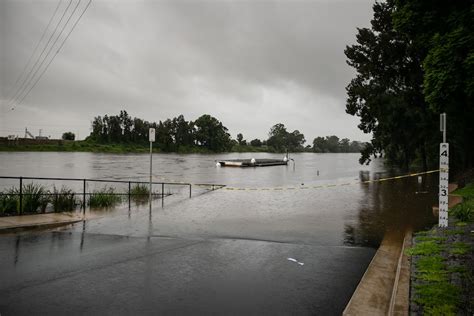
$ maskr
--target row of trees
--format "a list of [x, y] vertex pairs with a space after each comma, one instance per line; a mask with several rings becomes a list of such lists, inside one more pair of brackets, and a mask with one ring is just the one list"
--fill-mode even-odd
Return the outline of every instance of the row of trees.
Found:
[[203, 115], [194, 121], [186, 121], [183, 114], [175, 118], [157, 122], [150, 122], [137, 118], [131, 118], [126, 111], [120, 111], [120, 115], [110, 116], [106, 115], [102, 117], [100, 116], [95, 117], [92, 123], [92, 131], [88, 140], [100, 143], [147, 143], [148, 139], [149, 128], [155, 128], [156, 134], [156, 142], [159, 148], [166, 152], [174, 151], [178, 151], [183, 148], [189, 148], [199, 146], [215, 152], [231, 150], [232, 144], [230, 135], [227, 128], [217, 119], [209, 115]]
[[451, 166], [459, 170], [474, 166], [474, 142], [472, 138], [474, 134], [474, 9], [471, 1], [450, 1], [388, 0], [373, 5], [374, 13], [370, 28], [357, 29], [357, 44], [347, 47], [345, 51], [349, 65], [355, 68], [357, 74], [347, 87], [348, 95], [346, 113], [361, 117], [359, 128], [365, 132], [373, 135], [371, 143], [363, 150], [360, 163], [368, 163], [372, 157], [383, 153], [389, 162], [408, 168], [413, 162], [420, 161], [425, 169], [430, 165], [436, 166], [438, 159], [438, 150], [441, 137], [439, 131], [439, 113], [447, 112], [448, 139], [451, 155]]
[[317, 137], [313, 140], [313, 144], [312, 151], [319, 153], [356, 153], [362, 151], [367, 144], [362, 142], [356, 141], [352, 141], [347, 138], [339, 139], [337, 136], [333, 135], [331, 136], [321, 137]]
[[122, 143], [147, 144], [149, 128], [156, 128], [156, 145], [162, 150], [166, 152], [189, 150], [193, 148], [203, 148], [215, 152], [230, 151], [234, 145], [260, 147], [264, 150], [280, 152], [290, 151], [339, 152], [351, 152], [360, 151], [362, 143], [358, 142], [352, 142], [348, 139], [339, 140], [337, 136], [327, 136], [326, 139], [319, 137], [314, 140], [313, 147], [309, 146], [304, 147], [305, 139], [304, 135], [297, 130], [289, 132], [283, 124], [279, 123], [271, 127], [268, 140], [254, 139], [248, 143], [240, 132], [235, 140], [232, 139], [226, 127], [217, 119], [209, 115], [203, 115], [194, 121], [186, 121], [183, 115], [163, 121], [155, 122], [150, 122], [137, 118], [133, 118], [125, 111], [120, 111], [119, 115], [107, 115], [95, 117], [92, 122], [92, 131], [87, 140], [99, 143]]

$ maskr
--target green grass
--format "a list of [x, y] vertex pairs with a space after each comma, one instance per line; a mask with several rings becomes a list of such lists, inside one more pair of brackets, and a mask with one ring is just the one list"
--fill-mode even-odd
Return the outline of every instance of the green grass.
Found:
[[437, 243], [434, 241], [426, 241], [418, 243], [415, 246], [406, 250], [406, 254], [410, 256], [417, 255], [422, 255], [427, 256], [432, 255], [436, 255], [440, 254], [442, 250], [442, 246]]
[[464, 255], [468, 253], [471, 249], [471, 246], [465, 243], [461, 242], [455, 242], [451, 244], [451, 248], [449, 250], [450, 253], [454, 255]]
[[116, 194], [114, 188], [110, 187], [108, 188], [106, 187], [99, 190], [95, 191], [90, 195], [88, 203], [90, 207], [95, 208], [106, 207], [110, 207], [115, 205], [121, 202], [122, 200], [121, 196], [117, 195]]
[[16, 189], [12, 187], [1, 193], [0, 198], [0, 214], [1, 216], [8, 215], [14, 215], [18, 213], [19, 205], [19, 198], [17, 194], [16, 196]]
[[465, 186], [465, 187], [458, 189], [457, 189], [452, 193], [458, 195], [459, 195], [465, 198], [474, 198], [474, 183], [470, 183]]
[[450, 210], [450, 214], [454, 215], [458, 219], [463, 222], [470, 222], [474, 221], [474, 198], [464, 198], [463, 202], [455, 206]]
[[148, 198], [149, 196], [150, 191], [149, 190], [149, 185], [145, 184], [137, 184], [132, 187], [130, 192], [133, 198], [134, 197]]
[[70, 189], [63, 187], [59, 190], [58, 190], [54, 186], [53, 195], [51, 201], [53, 208], [54, 212], [73, 211], [76, 207], [76, 200], [74, 192]]
[[416, 237], [417, 241], [423, 242], [426, 241], [442, 242], [446, 241], [447, 238], [446, 237], [430, 236], [418, 236], [420, 237]]
[[[50, 201], [49, 192], [45, 186], [38, 184], [31, 183], [29, 184], [23, 185], [22, 192], [22, 213], [34, 213], [45, 212], [47, 206]], [[19, 188], [13, 187], [3, 192], [0, 198], [0, 215], [15, 215], [20, 213], [20, 198], [19, 194], [20, 192]]]
[[142, 204], [148, 201], [149, 199], [149, 195], [150, 191], [149, 189], [149, 185], [143, 184], [135, 184], [131, 189], [131, 199], [137, 204]]
[[460, 287], [451, 283], [450, 284], [451, 274], [456, 273], [460, 274], [463, 278], [470, 277], [468, 270], [464, 264], [453, 266], [449, 266], [447, 262], [446, 252], [450, 255], [466, 255], [471, 249], [470, 245], [462, 242], [456, 242], [448, 243], [448, 238], [437, 235], [439, 233], [448, 235], [459, 234], [465, 234], [464, 230], [458, 229], [444, 231], [432, 230], [415, 233], [415, 238], [416, 244], [405, 252], [411, 256], [417, 256], [415, 260], [415, 279], [417, 279], [414, 286], [414, 301], [423, 308], [423, 315], [456, 315], [461, 305], [462, 300]]
[[439, 282], [429, 282], [415, 286], [415, 301], [419, 304], [423, 306], [425, 315], [456, 315], [457, 308], [460, 303], [460, 289], [457, 287], [446, 281], [441, 281]]

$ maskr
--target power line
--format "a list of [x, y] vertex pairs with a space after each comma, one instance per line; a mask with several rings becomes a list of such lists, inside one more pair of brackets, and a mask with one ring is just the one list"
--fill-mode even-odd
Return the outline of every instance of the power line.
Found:
[[[28, 85], [31, 81], [32, 77], [30, 77], [33, 71], [38, 64], [46, 49], [51, 41], [51, 40], [56, 32], [72, 2], [72, 0], [70, 0], [68, 5], [64, 11], [54, 30], [48, 40], [41, 53], [38, 57], [32, 68], [30, 70], [28, 74], [23, 81], [20, 87], [14, 95], [9, 104], [10, 107], [14, 102], [24, 91]], [[27, 83], [26, 85], [25, 87], [25, 83]]]
[[[21, 99], [18, 103], [18, 104], [22, 104], [21, 103], [36, 85], [42, 77], [51, 64], [52, 62], [59, 53], [62, 48], [72, 32], [84, 14], [86, 12], [92, 1], [93, 0], [89, 0], [87, 4], [79, 17], [76, 21], [63, 41], [52, 58], [43, 70], [40, 75], [28, 91]], [[74, 13], [77, 8], [77, 5], [73, 12]], [[69, 18], [68, 21], [69, 23]]]
[[58, 10], [62, 1], [63, 0], [59, 0], [58, 4], [46, 27], [45, 28], [40, 39], [36, 45], [33, 51], [23, 69], [13, 85], [11, 90], [15, 89], [14, 88], [26, 72], [26, 70], [30, 64], [31, 61], [33, 57], [36, 53], [40, 44], [45, 36]]

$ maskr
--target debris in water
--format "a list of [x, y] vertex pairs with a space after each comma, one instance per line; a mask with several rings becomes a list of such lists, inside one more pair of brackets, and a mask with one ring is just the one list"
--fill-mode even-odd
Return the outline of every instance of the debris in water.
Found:
[[305, 264], [303, 262], [299, 262], [299, 261], [293, 258], [287, 258], [288, 261], [291, 261], [296, 263], [302, 266]]
[[415, 194], [424, 194], [428, 193], [428, 191], [416, 191]]

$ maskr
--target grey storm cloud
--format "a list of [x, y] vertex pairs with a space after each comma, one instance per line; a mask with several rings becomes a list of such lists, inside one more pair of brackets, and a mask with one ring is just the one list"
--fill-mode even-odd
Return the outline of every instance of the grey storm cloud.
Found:
[[[154, 121], [162, 120], [182, 114], [188, 119], [194, 119], [205, 113], [215, 116], [227, 126], [233, 136], [241, 131], [247, 139], [266, 138], [270, 127], [277, 123], [284, 123], [290, 130], [299, 129], [310, 142], [314, 137], [335, 134], [341, 137], [364, 140], [369, 138], [357, 129], [358, 119], [345, 114], [345, 87], [355, 73], [345, 62], [344, 47], [355, 42], [356, 28], [369, 25], [373, 1], [352, 0], [342, 1], [110, 1], [94, 0], [63, 47], [33, 90], [21, 103], [10, 106], [9, 100], [18, 87], [16, 82], [59, 1], [18, 1], [0, 0], [0, 97], [2, 105], [0, 135], [19, 134], [27, 127], [35, 133], [41, 128], [44, 134], [56, 137], [68, 130], [78, 133], [80, 139], [88, 135], [92, 118], [97, 115], [114, 114], [125, 108], [131, 115]], [[70, 1], [73, 8], [79, 0], [62, 0], [47, 37]], [[79, 3], [77, 15], [88, 1], [84, 0]]]

